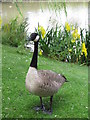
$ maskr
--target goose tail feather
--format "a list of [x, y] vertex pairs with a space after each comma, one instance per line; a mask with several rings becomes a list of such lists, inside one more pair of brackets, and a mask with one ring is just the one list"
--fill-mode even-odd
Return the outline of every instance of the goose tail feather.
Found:
[[65, 78], [65, 82], [69, 82], [65, 76], [63, 75], [61, 76]]

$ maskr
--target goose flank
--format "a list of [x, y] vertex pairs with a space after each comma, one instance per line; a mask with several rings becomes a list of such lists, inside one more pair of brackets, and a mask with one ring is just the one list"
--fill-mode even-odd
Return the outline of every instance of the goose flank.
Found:
[[[52, 112], [52, 105], [53, 95], [58, 92], [58, 91], [62, 85], [66, 82], [67, 82], [67, 80], [65, 76], [61, 74], [58, 74], [50, 70], [39, 70], [37, 69], [37, 65], [38, 59], [37, 61], [38, 55], [38, 49], [39, 37], [38, 33], [32, 33], [30, 37], [30, 40], [33, 41], [34, 41], [34, 51], [31, 63], [30, 62], [30, 66], [27, 74], [26, 77], [25, 84], [26, 82], [26, 87], [30, 93], [34, 94], [35, 95], [39, 96], [40, 100], [41, 107], [40, 105], [40, 107], [36, 107], [36, 110], [40, 110], [40, 109], [49, 114], [53, 113]], [[47, 97], [50, 96], [50, 109], [47, 111], [46, 111], [44, 106], [42, 102], [42, 97]]]

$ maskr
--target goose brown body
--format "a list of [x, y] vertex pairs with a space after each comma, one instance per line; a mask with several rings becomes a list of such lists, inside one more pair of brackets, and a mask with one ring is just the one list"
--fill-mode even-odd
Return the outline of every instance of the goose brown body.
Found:
[[60, 74], [58, 74], [50, 70], [37, 70], [36, 68], [32, 67], [30, 67], [27, 74], [26, 79], [26, 87], [29, 91], [31, 93], [38, 96], [45, 97], [54, 95], [59, 89], [65, 81], [66, 80], [65, 77]]

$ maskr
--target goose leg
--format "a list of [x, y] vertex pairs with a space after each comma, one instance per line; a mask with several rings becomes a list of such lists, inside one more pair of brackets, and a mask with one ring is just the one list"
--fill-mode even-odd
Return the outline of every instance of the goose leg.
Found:
[[42, 102], [42, 97], [40, 97], [40, 102], [42, 111], [44, 108], [44, 106]]
[[50, 108], [49, 113], [52, 114], [52, 106], [53, 96], [51, 96], [50, 99]]
[[42, 102], [42, 97], [40, 97], [40, 106], [38, 106], [34, 107], [34, 110], [39, 111], [39, 110], [43, 110], [44, 112], [45, 108]]
[[52, 104], [53, 96], [50, 96], [50, 106], [49, 110], [45, 110], [44, 113], [47, 114], [52, 114]]

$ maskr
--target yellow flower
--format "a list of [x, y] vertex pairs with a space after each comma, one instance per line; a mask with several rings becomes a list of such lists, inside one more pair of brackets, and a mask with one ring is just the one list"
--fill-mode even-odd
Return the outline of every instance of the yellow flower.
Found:
[[87, 49], [86, 48], [84, 53], [86, 58], [87, 56]]
[[0, 17], [0, 30], [1, 28], [2, 21], [1, 16]]
[[76, 39], [80, 39], [80, 34], [78, 34], [78, 30], [76, 29], [75, 29], [72, 34], [73, 37], [76, 41]]
[[72, 52], [72, 49], [68, 49], [69, 52]]
[[45, 33], [46, 33], [45, 29], [41, 26], [40, 27], [39, 25], [38, 30], [41, 31], [42, 37], [43, 39], [45, 37]]
[[82, 53], [80, 54], [83, 54], [84, 52], [86, 58], [87, 56], [87, 49], [85, 45], [85, 42], [83, 42], [82, 45]]
[[72, 39], [71, 42], [74, 43], [75, 43], [75, 39]]
[[78, 31], [79, 30], [75, 29], [75, 33], [78, 33]]
[[84, 52], [86, 47], [85, 48], [85, 43], [83, 41], [82, 46], [82, 52]]
[[77, 35], [74, 31], [72, 34], [74, 40], [75, 39], [76, 40], [77, 39]]
[[77, 37], [78, 37], [79, 40], [80, 38], [80, 34], [79, 33]]
[[40, 50], [39, 55], [42, 56], [42, 50]]
[[68, 33], [71, 29], [70, 25], [66, 22], [65, 25], [65, 27], [67, 31]]

